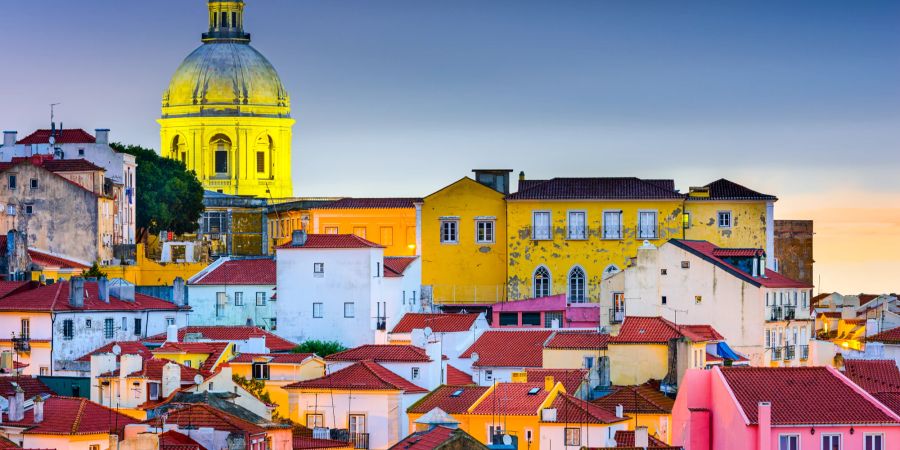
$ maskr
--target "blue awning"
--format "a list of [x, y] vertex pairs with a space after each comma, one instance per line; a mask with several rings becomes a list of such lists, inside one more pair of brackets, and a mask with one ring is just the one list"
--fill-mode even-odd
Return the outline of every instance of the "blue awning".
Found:
[[720, 342], [716, 344], [716, 352], [718, 357], [725, 359], [729, 359], [735, 361], [741, 360], [741, 356], [740, 356], [729, 347], [726, 342]]

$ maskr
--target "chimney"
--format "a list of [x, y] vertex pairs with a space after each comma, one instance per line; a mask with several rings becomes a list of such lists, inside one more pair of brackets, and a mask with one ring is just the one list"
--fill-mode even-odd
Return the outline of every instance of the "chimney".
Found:
[[163, 367], [162, 380], [162, 397], [167, 397], [181, 387], [181, 368], [177, 363], [169, 362]]
[[550, 392], [553, 388], [555, 384], [555, 381], [553, 376], [545, 376], [544, 379], [544, 390], [548, 392]]
[[752, 277], [756, 279], [759, 275], [759, 259], [757, 258], [753, 258], [752, 263]]
[[24, 417], [24, 391], [21, 387], [17, 385], [13, 393], [8, 398], [9, 402], [8, 411], [8, 417], [10, 421], [21, 421]]
[[616, 417], [620, 418], [624, 418], [624, 409], [623, 405], [620, 404], [615, 406], [615, 413]]
[[[120, 356], [119, 370], [120, 378], [123, 379], [129, 375], [136, 372], [140, 372], [143, 366], [143, 357], [137, 354], [124, 354]], [[124, 380], [121, 385], [125, 387]]]
[[525, 173], [524, 171], [520, 171], [519, 176], [519, 182], [525, 181]]
[[135, 286], [123, 279], [118, 278], [109, 283], [110, 288], [109, 292], [111, 296], [115, 297], [124, 302], [135, 302]]
[[167, 326], [166, 338], [166, 342], [178, 342], [178, 327], [174, 324], [172, 324]]
[[100, 144], [109, 145], [109, 129], [95, 129], [95, 140], [96, 144]]
[[291, 246], [304, 246], [307, 240], [307, 234], [305, 230], [295, 230], [292, 234], [292, 239]]
[[638, 448], [645, 449], [649, 447], [649, 439], [648, 428], [645, 426], [638, 426], [635, 430], [635, 435], [634, 446]]
[[97, 279], [98, 292], [98, 296], [100, 300], [106, 303], [109, 303], [109, 286], [107, 277], [104, 276]]
[[3, 134], [4, 134], [3, 145], [4, 147], [16, 145], [17, 131], [4, 131]]
[[180, 277], [176, 277], [173, 281], [173, 287], [172, 285], [173, 292], [172, 297], [173, 303], [177, 306], [185, 306], [185, 280]]
[[70, 282], [69, 297], [69, 301], [71, 307], [78, 308], [84, 308], [84, 279], [81, 277], [71, 277]]
[[758, 405], [758, 428], [757, 426], [758, 434], [758, 450], [771, 450], [771, 402], [760, 402]]
[[44, 416], [44, 399], [39, 395], [34, 397], [33, 402], [33, 419], [34, 423], [42, 423]]
[[767, 278], [766, 273], [766, 258], [764, 255], [759, 258], [760, 277], [765, 278]]

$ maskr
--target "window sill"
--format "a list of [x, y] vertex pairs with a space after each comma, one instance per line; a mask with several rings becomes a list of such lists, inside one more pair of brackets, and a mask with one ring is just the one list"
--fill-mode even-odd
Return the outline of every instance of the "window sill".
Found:
[[658, 236], [652, 236], [645, 237], [639, 236], [634, 239], [639, 240], [658, 240], [661, 238]]
[[483, 245], [493, 245], [497, 243], [494, 241], [476, 241], [476, 244]]
[[586, 237], [570, 237], [572, 236], [568, 237], [567, 236], [566, 240], [573, 241], [586, 241], [589, 239]]
[[460, 243], [457, 241], [441, 241], [440, 243], [443, 245], [457, 245]]

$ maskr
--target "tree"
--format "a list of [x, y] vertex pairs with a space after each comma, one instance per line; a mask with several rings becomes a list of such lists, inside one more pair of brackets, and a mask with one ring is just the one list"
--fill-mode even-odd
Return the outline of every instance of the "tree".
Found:
[[293, 353], [314, 353], [322, 358], [332, 354], [347, 350], [340, 342], [334, 341], [309, 340], [302, 343], [290, 351]]
[[108, 275], [101, 270], [99, 264], [95, 261], [90, 268], [83, 271], [80, 277], [87, 278], [98, 278], [105, 277]]
[[111, 147], [120, 152], [136, 156], [137, 172], [136, 225], [153, 233], [165, 230], [179, 234], [192, 232], [197, 229], [200, 216], [204, 209], [203, 202], [204, 189], [193, 171], [188, 171], [182, 162], [159, 156], [156, 151], [138, 146], [112, 143]]

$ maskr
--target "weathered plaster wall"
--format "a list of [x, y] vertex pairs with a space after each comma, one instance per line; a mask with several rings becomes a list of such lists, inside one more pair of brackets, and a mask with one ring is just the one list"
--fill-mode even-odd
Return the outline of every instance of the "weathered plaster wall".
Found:
[[814, 283], [813, 265], [814, 261], [813, 254], [814, 225], [812, 220], [775, 220], [775, 256], [778, 261], [779, 272], [790, 278], [812, 284]]
[[[685, 204], [685, 209], [690, 215], [690, 225], [685, 231], [685, 238], [693, 240], [705, 240], [722, 247], [741, 248], [758, 248], [767, 249], [767, 234], [774, 230], [767, 230], [767, 202], [687, 200]], [[732, 219], [731, 227], [723, 228], [718, 227], [718, 211], [730, 211]]]
[[664, 344], [648, 344], [644, 345], [630, 344], [610, 344], [608, 351], [610, 370], [610, 377], [612, 385], [636, 385], [644, 383], [649, 380], [662, 380], [668, 372], [668, 347]]

